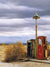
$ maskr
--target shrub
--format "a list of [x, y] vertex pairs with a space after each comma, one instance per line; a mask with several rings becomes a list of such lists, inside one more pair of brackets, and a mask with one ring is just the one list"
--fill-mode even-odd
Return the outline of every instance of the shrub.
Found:
[[21, 42], [18, 42], [16, 46], [16, 44], [11, 45], [13, 44], [8, 45], [4, 51], [4, 55], [5, 53], [3, 61], [9, 61], [16, 60], [21, 58], [25, 58], [27, 56], [27, 52], [26, 48], [28, 47], [24, 46]]

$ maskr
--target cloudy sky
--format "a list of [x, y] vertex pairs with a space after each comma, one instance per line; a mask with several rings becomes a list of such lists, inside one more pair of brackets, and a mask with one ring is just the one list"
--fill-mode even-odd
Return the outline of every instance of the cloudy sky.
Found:
[[35, 38], [35, 20], [32, 18], [36, 12], [37, 12], [40, 17], [41, 18], [37, 21], [38, 23], [38, 36], [42, 36], [40, 35], [45, 36], [43, 35], [47, 36], [47, 40], [50, 41], [50, 0], [0, 0], [0, 43], [3, 42], [4, 44], [4, 42], [8, 43], [9, 42], [13, 42], [20, 41], [25, 42], [31, 38]]

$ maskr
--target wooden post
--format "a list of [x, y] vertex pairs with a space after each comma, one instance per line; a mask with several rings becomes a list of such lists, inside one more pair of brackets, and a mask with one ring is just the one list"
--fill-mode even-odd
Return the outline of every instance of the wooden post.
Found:
[[35, 25], [36, 29], [36, 46], [37, 44], [37, 19], [35, 19], [36, 23], [36, 27]]
[[40, 18], [36, 12], [34, 17], [33, 15], [33, 19], [35, 19], [36, 23], [35, 22], [36, 26], [35, 25], [36, 28], [36, 46], [37, 44], [37, 19], [41, 19]]
[[36, 55], [37, 53], [37, 49], [38, 45], [37, 38], [37, 19], [41, 19], [40, 18], [36, 12], [34, 17], [33, 15], [33, 19], [35, 19], [36, 23], [35, 22], [36, 33], [35, 37], [36, 35]]

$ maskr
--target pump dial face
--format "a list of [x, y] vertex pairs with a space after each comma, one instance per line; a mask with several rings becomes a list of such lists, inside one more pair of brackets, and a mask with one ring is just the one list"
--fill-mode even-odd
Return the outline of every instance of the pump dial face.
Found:
[[41, 43], [41, 39], [39, 39], [39, 45], [41, 45], [42, 41]]

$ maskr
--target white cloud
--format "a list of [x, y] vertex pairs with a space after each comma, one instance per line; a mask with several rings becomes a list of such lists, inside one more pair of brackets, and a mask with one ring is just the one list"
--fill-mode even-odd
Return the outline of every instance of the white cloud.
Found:
[[[1, 0], [0, 3], [0, 36], [20, 36], [21, 37], [25, 36], [28, 37], [26, 36], [31, 37], [35, 37], [35, 20], [33, 20], [33, 17], [32, 19], [34, 13], [37, 11], [41, 17], [40, 18], [37, 22], [38, 24], [38, 36], [45, 35], [50, 35], [50, 16], [47, 15], [50, 15], [50, 8], [49, 10], [50, 6], [49, 8], [50, 2], [49, 0], [48, 1], [44, 0], [39, 1], [41, 0], [25, 0], [27, 1], [23, 0], [19, 1], [20, 0]], [[13, 19], [10, 19], [11, 18]]]
[[8, 24], [9, 25], [17, 23], [18, 24], [22, 24], [24, 20], [25, 19], [20, 18], [22, 19], [18, 18], [20, 19], [15, 18], [17, 19], [0, 19], [0, 24]]
[[42, 15], [41, 20], [50, 21], [50, 16], [43, 16]]
[[[2, 29], [0, 30], [0, 36], [30, 36], [30, 37], [32, 36], [35, 35], [35, 20], [33, 20], [33, 18], [23, 18], [23, 19], [22, 18], [18, 18], [18, 19], [16, 18], [16, 19], [0, 19], [0, 25], [1, 25], [0, 29]], [[40, 30], [38, 30], [38, 36], [40, 35], [41, 36], [41, 35], [47, 35], [48, 33], [50, 33], [50, 30], [47, 31], [47, 29], [49, 29], [50, 25], [40, 25], [38, 27]], [[41, 19], [37, 22], [40, 23], [41, 20], [42, 23], [44, 23], [44, 22], [42, 22], [43, 19], [46, 21], [45, 18], [43, 18], [41, 17]], [[15, 26], [14, 25], [16, 25], [20, 27], [15, 28]], [[43, 29], [46, 29], [44, 32]], [[6, 25], [5, 28], [4, 25]], [[21, 28], [20, 26], [22, 26]], [[5, 29], [5, 31], [3, 29]], [[2, 32], [1, 30], [3, 30]], [[7, 26], [9, 26], [7, 27]], [[47, 27], [45, 28], [45, 27]], [[29, 24], [29, 25], [28, 25]], [[3, 26], [2, 25], [3, 25]], [[26, 25], [26, 26], [25, 25]], [[9, 27], [10, 26], [10, 27]], [[14, 26], [14, 27], [13, 27]], [[8, 31], [9, 30], [9, 31]]]

